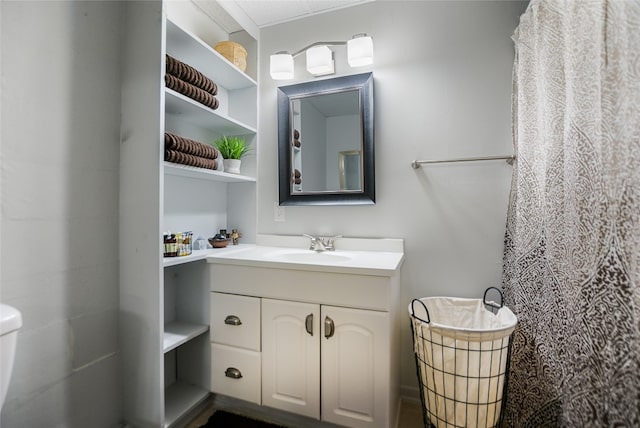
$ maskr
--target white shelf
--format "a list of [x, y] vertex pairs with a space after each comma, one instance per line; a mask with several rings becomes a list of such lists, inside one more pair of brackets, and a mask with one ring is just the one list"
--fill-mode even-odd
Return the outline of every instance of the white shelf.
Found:
[[174, 321], [164, 325], [164, 335], [163, 344], [164, 354], [172, 350], [194, 338], [208, 331], [210, 326], [206, 325]]
[[243, 175], [227, 173], [214, 170], [199, 168], [164, 161], [164, 170], [165, 174], [212, 181], [232, 183], [243, 182], [256, 182], [255, 178]]
[[242, 244], [234, 245], [230, 244], [224, 248], [212, 248], [204, 250], [193, 250], [191, 255], [178, 257], [167, 257], [163, 258], [163, 266], [167, 267], [179, 265], [205, 259], [210, 256], [215, 255], [225, 254], [232, 251], [245, 248], [250, 246], [254, 246], [254, 244]]
[[167, 53], [177, 59], [194, 67], [218, 84], [229, 90], [239, 89], [257, 86], [257, 82], [243, 72], [212, 48], [196, 36], [167, 19], [166, 24], [166, 49]]
[[256, 129], [232, 118], [227, 117], [208, 107], [200, 103], [169, 88], [165, 88], [165, 113], [171, 115], [180, 116], [180, 119], [204, 129], [210, 130], [222, 135], [237, 135], [256, 134]]
[[193, 250], [191, 254], [187, 256], [173, 257], [163, 257], [163, 266], [166, 267], [174, 266], [192, 262], [205, 259], [215, 249], [208, 249], [206, 250]]
[[176, 382], [165, 389], [165, 427], [169, 427], [175, 423], [180, 417], [192, 410], [206, 399], [209, 395], [209, 391], [197, 386], [191, 385], [181, 382]]

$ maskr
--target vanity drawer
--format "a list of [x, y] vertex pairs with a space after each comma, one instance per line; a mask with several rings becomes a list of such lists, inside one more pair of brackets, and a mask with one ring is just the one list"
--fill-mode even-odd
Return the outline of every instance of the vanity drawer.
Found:
[[211, 391], [217, 393], [237, 398], [261, 405], [261, 356], [260, 352], [246, 350], [213, 343], [211, 345]]
[[210, 335], [211, 341], [216, 343], [239, 347], [256, 351], [260, 351], [260, 323], [261, 315], [259, 298], [213, 292], [211, 293], [210, 318], [211, 322]]

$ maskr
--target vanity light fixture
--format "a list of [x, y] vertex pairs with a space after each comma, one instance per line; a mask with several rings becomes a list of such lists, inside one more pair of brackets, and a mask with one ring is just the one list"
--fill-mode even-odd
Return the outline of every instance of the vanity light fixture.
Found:
[[316, 76], [331, 74], [335, 73], [333, 53], [329, 46], [347, 45], [347, 52], [348, 62], [351, 67], [357, 67], [373, 64], [373, 44], [372, 37], [363, 33], [353, 36], [352, 40], [344, 41], [322, 42], [315, 42], [292, 54], [285, 51], [278, 52], [270, 56], [270, 74], [273, 80], [286, 80], [293, 79], [294, 75], [294, 58], [306, 51], [306, 67], [308, 72]]

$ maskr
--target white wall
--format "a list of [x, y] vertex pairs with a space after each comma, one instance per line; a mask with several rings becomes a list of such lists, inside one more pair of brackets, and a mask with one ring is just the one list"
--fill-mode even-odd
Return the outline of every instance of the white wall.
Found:
[[119, 2], [23, 2], [1, 1], [2, 110], [1, 119], [2, 194], [0, 299], [22, 311], [24, 324], [19, 334], [14, 372], [0, 421], [2, 428], [75, 427], [108, 427], [117, 425], [121, 417], [118, 358], [118, 193], [120, 112], [119, 41], [120, 7]]
[[[503, 162], [470, 163], [430, 166], [414, 171], [409, 164], [415, 158], [441, 158], [511, 154], [510, 113], [511, 71], [513, 60], [513, 46], [510, 38], [526, 6], [525, 2], [445, 1], [376, 1], [371, 3], [261, 29], [259, 86], [260, 90], [258, 221], [258, 233], [295, 234], [306, 233], [349, 236], [405, 238], [406, 259], [402, 271], [402, 303], [407, 305], [411, 298], [438, 295], [479, 297], [486, 287], [500, 285], [503, 242], [511, 168]], [[362, 31], [374, 37], [375, 63], [370, 69], [374, 72], [375, 111], [376, 205], [355, 207], [285, 207], [286, 222], [273, 222], [273, 204], [277, 199], [277, 147], [276, 82], [269, 78], [269, 54], [282, 50], [295, 51], [312, 42], [324, 40], [345, 40]], [[402, 381], [405, 394], [415, 393], [416, 380], [408, 319], [402, 337]], [[337, 75], [361, 73], [369, 69], [348, 69], [344, 47], [335, 47]], [[296, 80], [288, 84], [313, 79], [304, 70], [304, 56], [296, 59]]]

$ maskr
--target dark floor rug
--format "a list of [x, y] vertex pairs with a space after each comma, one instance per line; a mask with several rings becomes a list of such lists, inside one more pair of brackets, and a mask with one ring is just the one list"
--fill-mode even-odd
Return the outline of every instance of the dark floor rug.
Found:
[[200, 428], [285, 428], [285, 427], [253, 419], [243, 416], [221, 410], [217, 410], [209, 419], [206, 424], [201, 426]]

